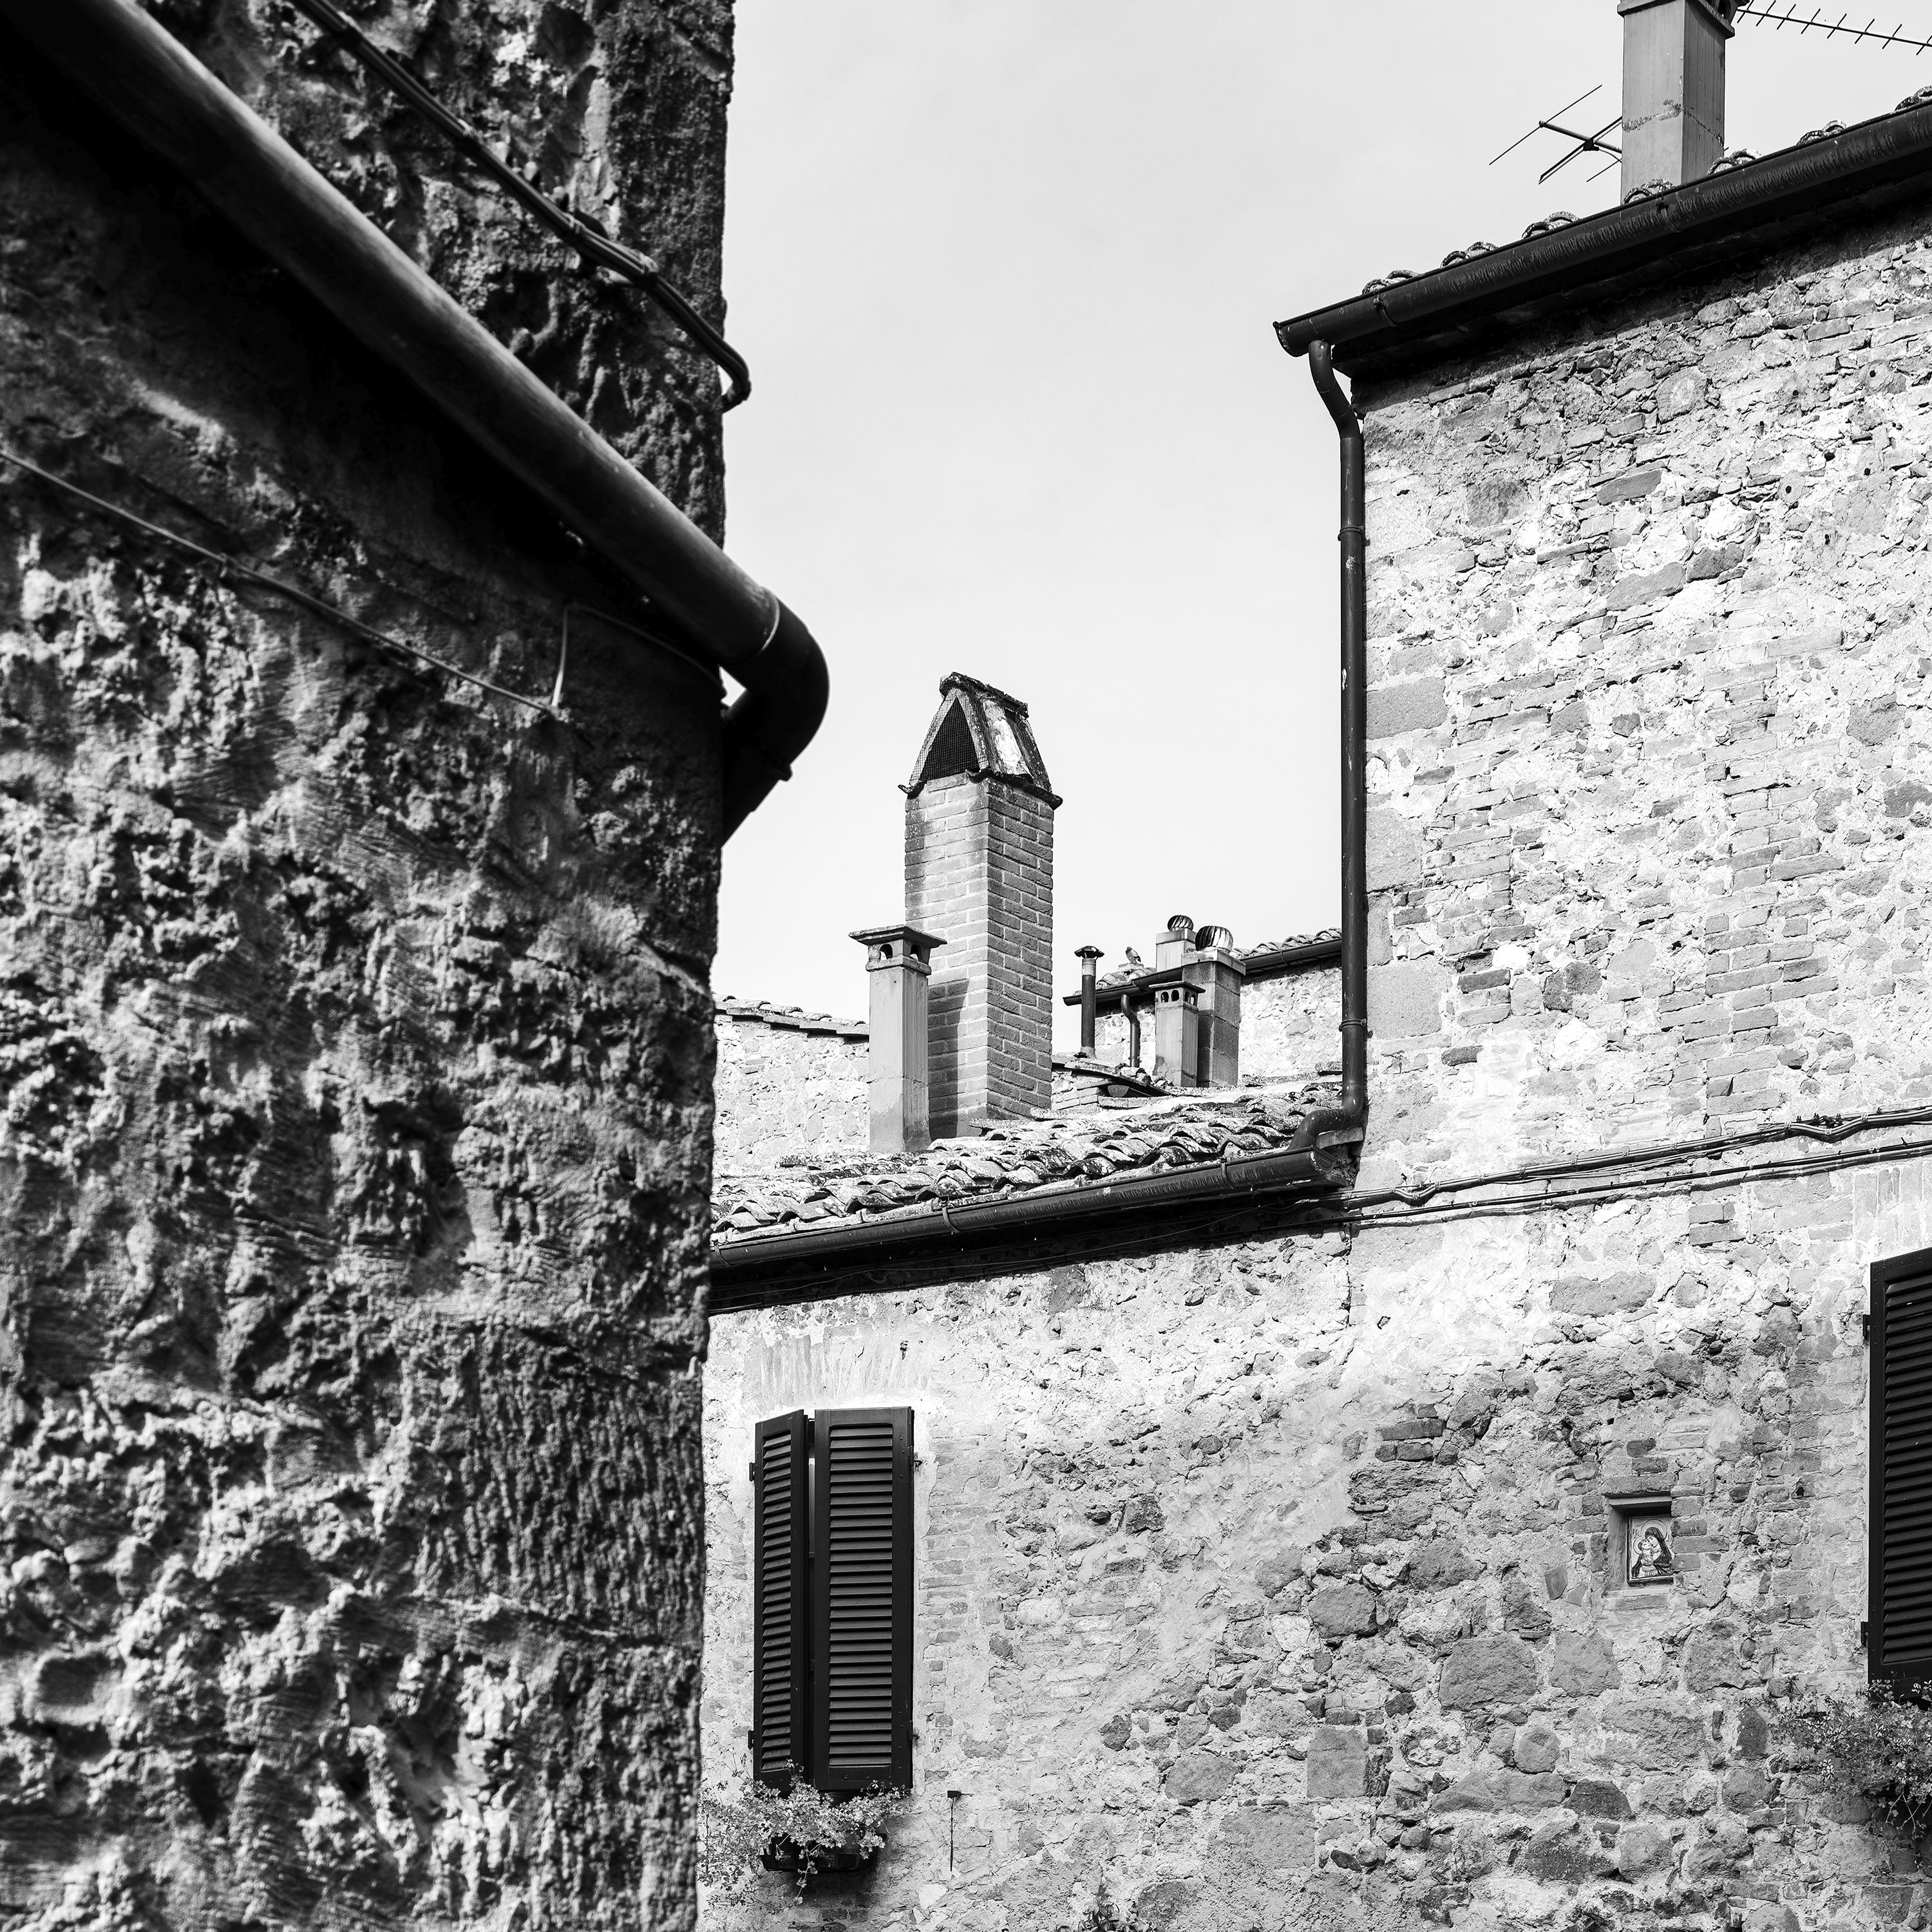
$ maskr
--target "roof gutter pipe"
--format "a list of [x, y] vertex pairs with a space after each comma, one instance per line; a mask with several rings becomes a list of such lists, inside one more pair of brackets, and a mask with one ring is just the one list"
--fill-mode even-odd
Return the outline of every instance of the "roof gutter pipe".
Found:
[[1318, 338], [1307, 346], [1314, 384], [1336, 424], [1340, 444], [1340, 496], [1341, 791], [1341, 1090], [1336, 1106], [1311, 1116], [1301, 1132], [1316, 1147], [1331, 1140], [1360, 1139], [1367, 1121], [1367, 941], [1368, 899], [1366, 850], [1366, 632], [1365, 464], [1362, 423], [1334, 373], [1330, 346]]
[[539, 381], [288, 144], [131, 0], [0, 0], [0, 16], [132, 136], [184, 176], [238, 229], [550, 510], [649, 601], [668, 631], [743, 687], [723, 727], [724, 827], [728, 837], [782, 778], [818, 730], [828, 698], [824, 655], [803, 625]]
[[1269, 1153], [983, 1202], [954, 1200], [916, 1215], [800, 1228], [713, 1246], [708, 1306], [713, 1314], [818, 1298], [859, 1270], [891, 1269], [982, 1247], [1099, 1234], [1131, 1246], [1138, 1230], [1161, 1216], [1199, 1210], [1216, 1215], [1237, 1214], [1338, 1189], [1347, 1180], [1348, 1170], [1338, 1156], [1298, 1144]]

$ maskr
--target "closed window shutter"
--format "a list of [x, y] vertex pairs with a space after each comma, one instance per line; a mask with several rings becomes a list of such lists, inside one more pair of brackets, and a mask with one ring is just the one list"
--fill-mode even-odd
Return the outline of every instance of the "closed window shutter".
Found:
[[848, 1793], [874, 1785], [903, 1789], [911, 1784], [911, 1537], [912, 1411], [891, 1408], [820, 1412], [815, 1417], [814, 1522], [812, 1781], [820, 1790]]
[[1868, 1668], [1870, 1676], [1901, 1684], [1932, 1678], [1932, 1250], [1878, 1264], [1873, 1268], [1870, 1334], [1870, 1468]]
[[808, 1420], [801, 1412], [760, 1423], [754, 1443], [754, 1662], [752, 1748], [754, 1778], [782, 1790], [790, 1786], [789, 1766], [804, 1769], [808, 1758]]

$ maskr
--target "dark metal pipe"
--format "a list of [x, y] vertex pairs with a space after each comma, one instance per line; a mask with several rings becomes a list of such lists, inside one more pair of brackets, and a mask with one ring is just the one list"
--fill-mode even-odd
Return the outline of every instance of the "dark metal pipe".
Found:
[[1090, 946], [1078, 948], [1077, 955], [1082, 963], [1081, 992], [1080, 1052], [1082, 1058], [1090, 1060], [1095, 1056], [1097, 1012], [1096, 962], [1102, 956], [1101, 949]]
[[1340, 496], [1341, 796], [1341, 1093], [1336, 1108], [1324, 1110], [1304, 1130], [1316, 1136], [1360, 1132], [1367, 1118], [1367, 930], [1366, 730], [1366, 495], [1364, 440], [1360, 421], [1334, 374], [1329, 345], [1318, 339], [1308, 349], [1314, 385], [1336, 424], [1340, 444]]
[[130, 0], [0, 0], [0, 16], [134, 136], [184, 176], [248, 238], [650, 600], [656, 620], [746, 687], [724, 725], [724, 818], [727, 836], [769, 793], [818, 730], [829, 694], [824, 656], [803, 626], [539, 381], [269, 127]]

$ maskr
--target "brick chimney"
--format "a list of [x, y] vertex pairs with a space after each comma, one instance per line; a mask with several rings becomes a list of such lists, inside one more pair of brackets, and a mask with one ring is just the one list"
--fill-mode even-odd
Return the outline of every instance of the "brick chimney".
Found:
[[1051, 1106], [1053, 814], [1058, 805], [1021, 702], [980, 682], [955, 673], [940, 684], [941, 701], [905, 790], [905, 920], [945, 942], [929, 983], [928, 1084], [932, 1134], [937, 1138], [973, 1132], [1000, 1118], [1026, 1118]]
[[1673, 187], [1704, 178], [1724, 152], [1726, 44], [1732, 35], [1736, 0], [1618, 0], [1624, 23], [1622, 166], [1622, 195], [1659, 182]]

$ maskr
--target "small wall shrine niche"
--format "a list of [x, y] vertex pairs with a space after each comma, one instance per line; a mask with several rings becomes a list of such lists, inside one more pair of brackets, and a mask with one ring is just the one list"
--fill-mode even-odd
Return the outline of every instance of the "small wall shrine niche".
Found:
[[1646, 1592], [1666, 1589], [1678, 1580], [1674, 1523], [1670, 1498], [1664, 1497], [1618, 1498], [1610, 1502], [1613, 1532], [1610, 1541], [1608, 1585], [1612, 1592]]

